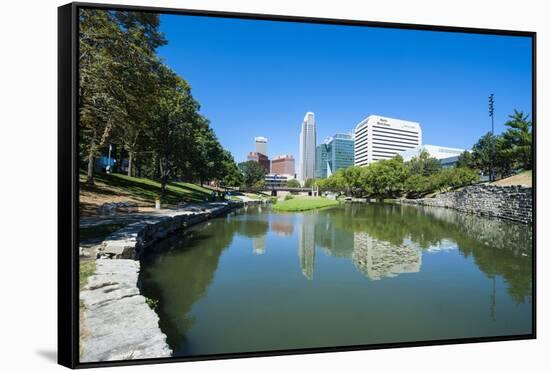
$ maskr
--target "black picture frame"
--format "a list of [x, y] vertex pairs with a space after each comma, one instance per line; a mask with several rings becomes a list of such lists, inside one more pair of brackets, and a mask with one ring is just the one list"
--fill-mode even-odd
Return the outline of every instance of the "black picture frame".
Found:
[[[83, 368], [192, 361], [331, 352], [470, 343], [535, 339], [537, 326], [536, 273], [536, 201], [537, 197], [536, 174], [537, 91], [536, 86], [536, 32], [414, 24], [378, 22], [356, 20], [227, 12], [108, 4], [82, 3], [76, 2], [58, 7], [58, 319], [58, 363], [69, 368]], [[532, 200], [533, 204], [532, 301], [532, 333], [524, 335], [467, 338], [349, 346], [268, 351], [201, 356], [79, 363], [79, 296], [78, 273], [79, 208], [78, 160], [77, 156], [78, 140], [78, 12], [84, 8], [111, 10], [128, 10], [156, 13], [261, 20], [385, 28], [493, 35], [521, 36], [531, 38], [532, 42], [532, 75], [533, 185]]]

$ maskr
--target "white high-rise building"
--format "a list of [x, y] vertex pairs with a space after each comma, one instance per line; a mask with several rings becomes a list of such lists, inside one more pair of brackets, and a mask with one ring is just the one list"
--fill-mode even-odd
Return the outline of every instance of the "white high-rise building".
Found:
[[359, 123], [354, 130], [354, 138], [355, 142], [354, 151], [354, 164], [357, 166], [366, 166], [378, 160], [389, 159], [407, 150], [420, 146], [422, 143], [422, 132], [419, 123], [383, 117], [375, 115], [371, 115]]
[[302, 123], [300, 135], [300, 159], [298, 171], [298, 180], [303, 184], [308, 179], [314, 178], [315, 164], [316, 134], [316, 127], [314, 113], [312, 112], [307, 112]]
[[267, 156], [267, 138], [259, 136], [254, 138], [255, 142], [255, 152], [263, 154], [263, 155]]

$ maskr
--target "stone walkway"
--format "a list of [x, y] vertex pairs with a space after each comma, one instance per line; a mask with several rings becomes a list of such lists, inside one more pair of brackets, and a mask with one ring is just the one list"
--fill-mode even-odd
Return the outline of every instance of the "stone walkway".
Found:
[[97, 250], [100, 258], [96, 260], [96, 270], [88, 279], [87, 284], [80, 293], [80, 298], [83, 304], [83, 323], [85, 336], [81, 339], [82, 351], [81, 362], [169, 357], [171, 352], [166, 342], [166, 337], [161, 331], [158, 324], [159, 318], [146, 302], [146, 298], [141, 295], [137, 286], [140, 266], [139, 258], [149, 249], [153, 249], [156, 242], [179, 230], [242, 207], [242, 203], [222, 202], [213, 202], [206, 204], [194, 204], [175, 210], [164, 210], [155, 213], [141, 214], [122, 214], [106, 217], [82, 218], [81, 225], [93, 226], [125, 220], [134, 222], [120, 229], [106, 238]]
[[163, 209], [151, 212], [119, 212], [114, 215], [97, 216], [87, 217], [81, 217], [79, 223], [80, 228], [85, 228], [108, 224], [130, 224], [136, 222], [147, 220], [153, 220], [167, 216], [173, 216], [179, 214], [206, 211], [220, 206], [221, 205], [227, 204], [227, 202], [208, 202], [202, 203], [189, 204], [183, 207], [176, 209]]
[[166, 335], [162, 333], [158, 325], [159, 319], [155, 311], [151, 310], [137, 287], [138, 276], [140, 265], [139, 261], [124, 259], [98, 259], [96, 265], [96, 272], [89, 279], [87, 284], [80, 294], [81, 299], [85, 308], [83, 312], [86, 331], [90, 333], [82, 343], [82, 353], [81, 362], [139, 359], [167, 357], [171, 356], [171, 351], [166, 342]]

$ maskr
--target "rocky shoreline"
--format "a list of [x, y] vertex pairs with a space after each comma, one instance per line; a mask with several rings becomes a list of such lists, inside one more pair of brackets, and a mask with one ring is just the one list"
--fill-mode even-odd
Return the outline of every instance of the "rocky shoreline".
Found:
[[175, 232], [217, 216], [223, 215], [237, 208], [242, 207], [243, 203], [225, 202], [215, 202], [204, 204], [192, 205], [176, 210], [167, 210], [156, 217], [133, 223], [119, 230], [108, 237], [99, 248], [95, 271], [89, 278], [85, 287], [79, 294], [83, 307], [83, 325], [87, 334], [81, 338], [81, 362], [90, 362], [135, 359], [170, 357], [172, 353], [158, 324], [159, 318], [155, 311], [151, 309], [145, 297], [141, 295], [137, 286], [140, 266], [139, 259], [157, 242]]
[[462, 190], [442, 193], [433, 198], [411, 199], [403, 199], [399, 202], [406, 204], [447, 208], [470, 214], [493, 217], [525, 224], [529, 224], [533, 222], [532, 188], [527, 186], [518, 185], [508, 186], [500, 186], [494, 185], [483, 184], [464, 187]]

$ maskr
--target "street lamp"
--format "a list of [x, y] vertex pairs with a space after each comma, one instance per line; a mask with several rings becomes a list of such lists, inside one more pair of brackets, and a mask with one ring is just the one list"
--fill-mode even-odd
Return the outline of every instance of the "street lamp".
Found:
[[491, 93], [489, 97], [489, 115], [491, 118], [491, 150], [490, 169], [489, 181], [495, 181], [494, 166], [495, 149], [494, 136], [494, 94]]

